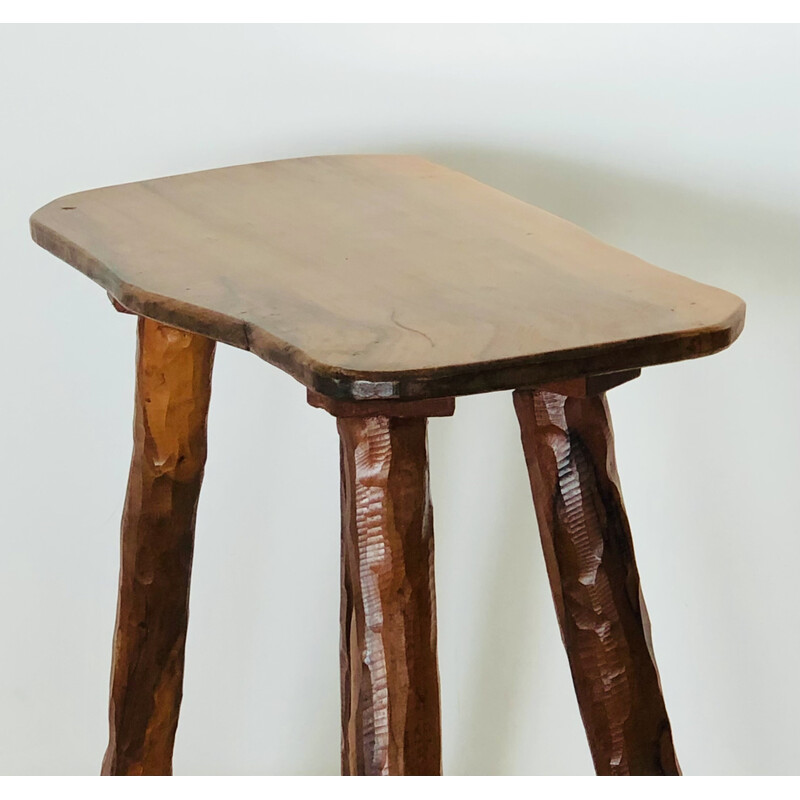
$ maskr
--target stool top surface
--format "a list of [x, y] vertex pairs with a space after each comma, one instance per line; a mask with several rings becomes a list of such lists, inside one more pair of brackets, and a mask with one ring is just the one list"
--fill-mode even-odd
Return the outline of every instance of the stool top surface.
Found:
[[738, 336], [744, 322], [744, 303], [734, 295], [661, 269], [600, 241], [573, 224], [457, 172], [412, 156], [363, 155], [314, 157], [245, 165], [108, 187], [61, 197], [32, 214], [33, 240], [101, 285], [123, 306], [136, 313], [249, 350], [323, 394], [346, 399], [415, 398], [455, 395], [536, 385], [586, 374], [635, 368], [710, 354], [726, 347]]

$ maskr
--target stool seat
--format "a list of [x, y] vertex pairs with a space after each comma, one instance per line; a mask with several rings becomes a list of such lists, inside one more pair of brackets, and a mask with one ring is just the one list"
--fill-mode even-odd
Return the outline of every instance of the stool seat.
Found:
[[710, 354], [729, 346], [744, 325], [744, 303], [736, 296], [658, 268], [602, 242], [575, 225], [449, 169], [412, 156], [359, 155], [293, 159], [238, 166], [109, 187], [66, 196], [39, 209], [30, 219], [34, 241], [102, 285], [123, 307], [148, 318], [248, 350], [288, 372], [317, 393], [344, 400], [433, 398], [531, 386], [588, 375], [631, 369]]
[[336, 156], [267, 162], [127, 184], [66, 196], [39, 209], [30, 220], [35, 241], [106, 288], [118, 310], [138, 314], [132, 459], [121, 527], [119, 588], [111, 673], [108, 746], [101, 766], [104, 775], [170, 775], [182, 693], [195, 522], [205, 465], [212, 370], [217, 341], [248, 349], [306, 384], [308, 403], [335, 417], [340, 443], [340, 618], [341, 772], [346, 775], [433, 775], [442, 773], [433, 522], [427, 443], [427, 418], [452, 416], [458, 395], [511, 388], [550, 587], [595, 770], [600, 775], [680, 775], [616, 465], [607, 391], [638, 376], [642, 367], [715, 353], [735, 340], [744, 323], [744, 303], [736, 296], [662, 270], [599, 241], [570, 223], [444, 167], [408, 156]]

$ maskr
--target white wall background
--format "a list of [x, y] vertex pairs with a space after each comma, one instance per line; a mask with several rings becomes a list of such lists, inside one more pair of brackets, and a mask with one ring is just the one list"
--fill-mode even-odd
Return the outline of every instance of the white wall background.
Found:
[[[621, 472], [676, 746], [686, 774], [795, 774], [800, 771], [800, 642], [798, 573], [799, 331], [800, 37], [795, 26], [217, 26], [213, 27], [0, 27], [0, 230], [1, 308], [0, 495], [0, 774], [92, 774], [98, 771], [106, 740], [106, 705], [117, 574], [118, 527], [130, 452], [135, 322], [112, 311], [101, 289], [30, 242], [26, 218], [48, 200], [76, 190], [239, 163], [341, 151], [421, 153], [572, 220], [601, 238], [668, 269], [732, 290], [749, 303], [746, 330], [732, 349], [711, 358], [656, 368], [611, 394]], [[210, 426], [210, 453], [198, 524], [184, 703], [174, 762], [177, 774], [335, 774], [338, 770], [338, 453], [334, 421], [306, 405], [301, 385], [247, 353], [221, 346], [217, 356]], [[592, 770], [549, 595], [510, 395], [501, 393], [459, 400], [455, 418], [430, 422], [432, 485], [435, 503], [445, 771], [450, 774], [585, 774]]]

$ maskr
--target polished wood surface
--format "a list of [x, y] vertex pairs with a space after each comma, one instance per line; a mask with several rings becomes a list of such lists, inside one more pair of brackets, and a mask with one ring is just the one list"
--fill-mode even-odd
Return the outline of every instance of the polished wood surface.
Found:
[[319, 157], [253, 164], [104, 188], [63, 197], [41, 208], [30, 219], [34, 240], [105, 287], [123, 307], [153, 319], [246, 349], [282, 368], [319, 393], [342, 399], [416, 399], [507, 389], [701, 356], [723, 349], [737, 337], [744, 320], [744, 305], [738, 297], [657, 268], [598, 240], [576, 226], [470, 178], [417, 157], [364, 155]]
[[425, 417], [396, 419], [383, 416], [338, 418], [341, 447], [342, 507], [341, 684], [342, 698], [342, 773], [348, 775], [441, 775], [441, 746], [438, 669], [437, 664], [432, 510], [429, 492]]
[[102, 769], [104, 775], [169, 775], [172, 771], [172, 753], [181, 699], [195, 518], [206, 456], [206, 425], [215, 342], [141, 317], [138, 322], [138, 342], [134, 429], [134, 448], [121, 531], [121, 564], [111, 683], [110, 738]]
[[547, 391], [516, 391], [514, 398], [550, 583], [580, 709], [598, 775], [677, 775], [679, 771], [652, 647], [649, 622], [641, 592], [632, 541], [615, 462], [612, 428], [605, 395], [570, 397]]

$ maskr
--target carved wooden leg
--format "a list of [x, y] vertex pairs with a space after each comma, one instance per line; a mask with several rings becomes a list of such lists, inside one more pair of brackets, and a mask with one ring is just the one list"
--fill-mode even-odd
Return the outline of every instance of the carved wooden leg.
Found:
[[110, 708], [110, 738], [102, 769], [104, 775], [171, 775], [172, 753], [181, 699], [190, 578], [196, 511], [206, 456], [206, 424], [215, 341], [139, 317], [133, 454], [122, 524], [119, 594], [113, 657]]
[[552, 592], [581, 713], [598, 775], [680, 775], [651, 643], [649, 623], [641, 593], [630, 530], [624, 507], [615, 462], [611, 423], [604, 393], [588, 397], [569, 397], [553, 391], [515, 391], [514, 397]]
[[439, 687], [436, 644], [432, 510], [429, 493], [426, 442], [427, 419], [423, 417], [402, 418], [373, 416], [338, 419], [341, 447], [342, 497], [342, 602], [341, 606], [342, 744], [342, 773], [348, 775], [441, 775]]

